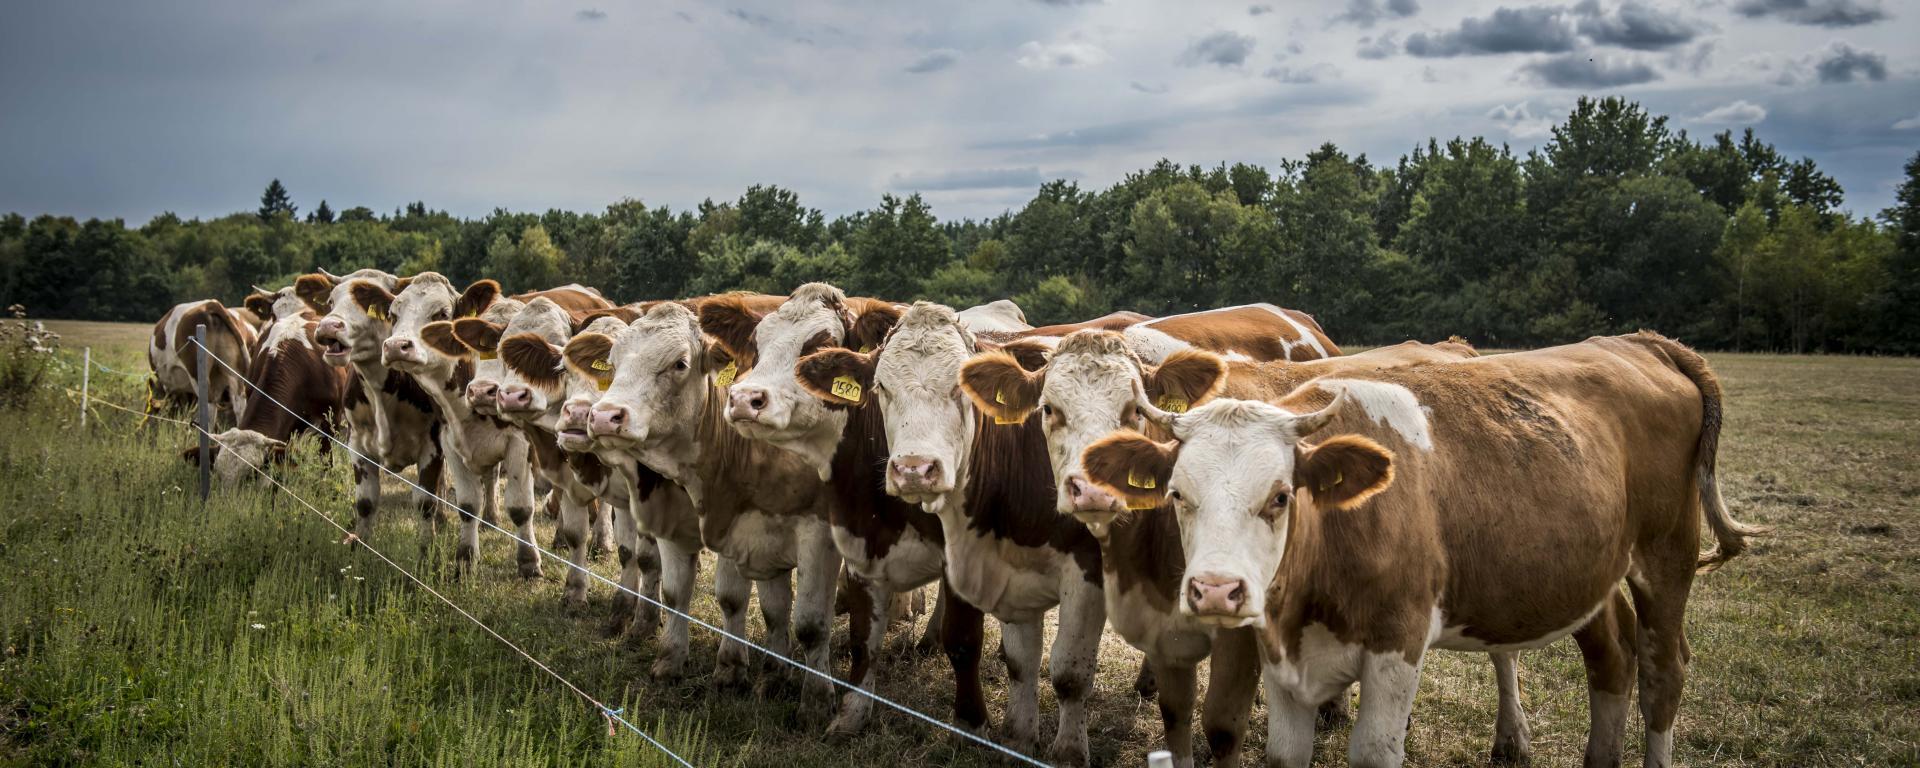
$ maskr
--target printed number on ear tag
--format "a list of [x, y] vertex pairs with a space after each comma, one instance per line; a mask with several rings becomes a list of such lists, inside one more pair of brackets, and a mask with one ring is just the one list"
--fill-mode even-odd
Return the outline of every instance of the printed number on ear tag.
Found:
[[1130, 469], [1128, 476], [1128, 484], [1133, 487], [1143, 489], [1155, 489], [1157, 486], [1157, 481], [1153, 476], [1140, 474], [1137, 470]]
[[1159, 505], [1156, 501], [1150, 499], [1134, 497], [1128, 497], [1126, 503], [1126, 509], [1136, 511], [1157, 509]]
[[593, 370], [600, 371], [611, 371], [611, 365], [606, 359], [596, 359], [589, 365]]
[[479, 351], [477, 354], [480, 360], [492, 360], [497, 359], [498, 356], [496, 352]]
[[1011, 418], [995, 415], [993, 418], [996, 425], [1016, 425], [1023, 424], [1026, 420], [1024, 416], [1017, 418]]
[[1164, 411], [1177, 414], [1184, 413], [1190, 409], [1191, 403], [1185, 398], [1170, 394], [1163, 394], [1154, 405]]
[[1004, 405], [1007, 404], [1004, 393], [1004, 391], [996, 390], [995, 397], [995, 403]]
[[737, 363], [731, 361], [716, 373], [715, 384], [718, 387], [725, 388], [730, 387], [737, 377]]
[[371, 319], [378, 320], [385, 320], [384, 314], [377, 305], [366, 308], [366, 313]]
[[863, 386], [850, 375], [841, 375], [832, 380], [831, 392], [836, 396], [854, 403], [860, 402], [863, 394]]

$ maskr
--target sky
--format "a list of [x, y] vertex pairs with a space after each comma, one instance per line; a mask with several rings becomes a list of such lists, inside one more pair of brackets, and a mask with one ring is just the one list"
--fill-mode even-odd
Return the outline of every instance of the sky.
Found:
[[1098, 190], [1163, 157], [1183, 164], [1280, 163], [1330, 141], [1388, 165], [1430, 137], [1483, 136], [1522, 151], [1540, 145], [1580, 95], [1625, 95], [1696, 136], [1751, 126], [1790, 157], [1809, 156], [1843, 184], [1850, 211], [1868, 216], [1891, 204], [1904, 161], [1920, 149], [1920, 8], [1915, 0], [1591, 0], [1533, 3], [1457, 0], [1182, 0], [990, 0], [932, 3], [862, 0], [558, 3], [226, 0], [64, 1], [10, 4], [0, 22], [0, 211], [146, 220], [163, 211], [204, 218], [254, 208], [268, 179], [280, 178], [304, 212], [319, 202], [389, 211], [415, 199], [469, 218], [497, 209], [598, 211], [624, 197], [685, 210], [705, 199], [730, 200], [756, 182], [786, 186], [831, 217], [875, 206], [883, 193], [921, 192], [943, 220], [1019, 210], [1042, 181], [1061, 177]]

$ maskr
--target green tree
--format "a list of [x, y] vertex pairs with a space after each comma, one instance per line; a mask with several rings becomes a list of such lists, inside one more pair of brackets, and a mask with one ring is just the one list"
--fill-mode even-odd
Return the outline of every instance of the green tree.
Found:
[[335, 214], [325, 199], [322, 199], [316, 208], [309, 213], [306, 220], [311, 224], [319, 224], [323, 225], [333, 223], [335, 219]]
[[517, 242], [510, 239], [505, 232], [497, 234], [488, 247], [487, 276], [499, 281], [505, 290], [511, 293], [545, 289], [555, 286], [565, 258], [564, 253], [553, 244], [545, 228], [537, 223], [526, 228], [521, 234]]
[[1920, 353], [1920, 153], [1916, 153], [1904, 166], [1905, 178], [1896, 193], [1896, 204], [1881, 213], [1881, 217], [1892, 234], [1893, 244], [1886, 258], [1886, 281], [1874, 294], [1873, 307], [1879, 319], [1877, 337], [1881, 348], [1908, 354]]
[[902, 199], [889, 194], [883, 196], [881, 206], [870, 212], [863, 226], [854, 236], [851, 250], [854, 271], [846, 288], [852, 293], [861, 295], [909, 297], [918, 295], [921, 283], [948, 259], [949, 251], [945, 238], [938, 229], [930, 209], [917, 193]]
[[260, 220], [270, 222], [280, 218], [291, 219], [296, 215], [297, 209], [283, 184], [275, 177], [266, 188], [261, 197], [261, 203], [257, 213]]

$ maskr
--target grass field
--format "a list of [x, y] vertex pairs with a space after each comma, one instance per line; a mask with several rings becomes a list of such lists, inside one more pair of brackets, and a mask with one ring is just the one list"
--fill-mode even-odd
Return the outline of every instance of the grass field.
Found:
[[[190, 439], [181, 426], [136, 429], [137, 418], [102, 409], [84, 433], [66, 393], [49, 387], [30, 409], [0, 412], [0, 416], [0, 765], [668, 765], [656, 750], [630, 732], [613, 733], [583, 701], [366, 552], [340, 544], [338, 532], [283, 495], [260, 489], [220, 492], [204, 507], [193, 494], [194, 472], [176, 454]], [[1693, 766], [1920, 765], [1920, 397], [1920, 360], [1711, 354], [1730, 396], [1721, 463], [1725, 494], [1738, 517], [1776, 529], [1747, 555], [1697, 581], [1688, 621], [1694, 659], [1678, 731], [1677, 763]], [[671, 685], [649, 680], [652, 641], [604, 637], [610, 590], [596, 585], [591, 606], [577, 617], [561, 612], [558, 565], [536, 584], [515, 578], [507, 539], [485, 535], [478, 578], [456, 583], [447, 568], [452, 540], [423, 560], [409, 515], [397, 503], [372, 543], [590, 693], [617, 706], [696, 765], [771, 766], [993, 764], [990, 754], [883, 709], [864, 736], [826, 740], [815, 713], [799, 712], [788, 697], [710, 691], [715, 639], [695, 627], [689, 678]], [[1410, 765], [1482, 764], [1492, 738], [1495, 692], [1484, 656], [1431, 653], [1409, 736]], [[1576, 649], [1566, 641], [1522, 657], [1522, 683], [1537, 765], [1577, 764], [1586, 734], [1585, 684]], [[1139, 655], [1109, 634], [1092, 703], [1094, 759], [1102, 765], [1137, 765], [1158, 740], [1158, 712], [1130, 690]], [[945, 658], [899, 654], [888, 659], [882, 693], [944, 719], [952, 703]], [[351, 517], [348, 467], [306, 445], [287, 484], [341, 522]], [[69, 353], [88, 343], [109, 366], [140, 371], [146, 327], [61, 323]], [[95, 392], [137, 408], [141, 383], [96, 373]], [[1345, 732], [1322, 735], [1320, 763], [1344, 764]], [[988, 689], [998, 705], [1005, 669], [989, 656]], [[1250, 762], [1262, 753], [1264, 713], [1256, 712]], [[1051, 735], [1052, 693], [1042, 685], [1043, 734]], [[718, 609], [703, 591], [694, 613], [717, 621]], [[1629, 727], [1631, 755], [1639, 750], [1637, 714]], [[78, 385], [71, 369], [57, 383]]]

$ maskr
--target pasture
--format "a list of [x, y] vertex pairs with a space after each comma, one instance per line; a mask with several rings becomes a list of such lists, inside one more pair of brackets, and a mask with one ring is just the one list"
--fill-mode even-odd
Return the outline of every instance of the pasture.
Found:
[[[271, 488], [219, 492], [203, 507], [194, 494], [195, 473], [177, 454], [191, 439], [182, 426], [135, 427], [139, 418], [101, 408], [83, 433], [66, 387], [78, 386], [78, 370], [65, 370], [25, 409], [0, 414], [0, 765], [669, 765], [657, 750], [628, 731], [613, 732], [589, 705], [393, 570], [355, 547], [297, 503]], [[1688, 617], [1693, 660], [1677, 736], [1676, 763], [1691, 766], [1920, 765], [1920, 362], [1898, 359], [1709, 354], [1729, 393], [1720, 464], [1725, 495], [1738, 518], [1775, 528], [1746, 555], [1697, 580]], [[744, 692], [712, 690], [715, 637], [695, 627], [689, 677], [667, 685], [647, 678], [653, 642], [604, 635], [611, 589], [596, 584], [587, 610], [570, 616], [560, 608], [562, 566], [549, 562], [539, 583], [516, 578], [506, 537], [485, 533], [476, 578], [453, 580], [451, 534], [423, 559], [405, 504], [390, 504], [373, 544], [587, 692], [608, 702], [696, 765], [994, 765], [992, 754], [883, 708], [867, 733], [847, 740], [822, 737], [825, 714], [797, 709], [797, 686]], [[1484, 656], [1430, 653], [1407, 744], [1411, 766], [1483, 764], [1493, 735], [1495, 689]], [[1577, 764], [1587, 725], [1584, 673], [1571, 640], [1521, 656], [1521, 681], [1537, 764]], [[1108, 633], [1092, 704], [1093, 759], [1100, 765], [1138, 765], [1158, 741], [1159, 713], [1131, 690], [1140, 655]], [[951, 711], [950, 673], [944, 656], [912, 656], [896, 630], [880, 693], [944, 720]], [[340, 453], [324, 455], [305, 437], [285, 482], [339, 522], [351, 519], [350, 473]], [[73, 360], [84, 342], [109, 366], [139, 372], [147, 326], [55, 323]], [[99, 396], [138, 408], [140, 381], [95, 374]], [[1344, 765], [1345, 728], [1321, 735], [1320, 762]], [[693, 613], [716, 622], [707, 556]], [[1005, 694], [1005, 668], [989, 653], [986, 685], [995, 707]], [[1053, 693], [1042, 685], [1043, 734], [1052, 734]], [[1256, 710], [1250, 753], [1262, 754], [1265, 715]], [[1638, 713], [1628, 728], [1630, 764], [1638, 764]], [[845, 617], [840, 618], [834, 644], [844, 657]], [[610, 556], [596, 569], [614, 577]]]

